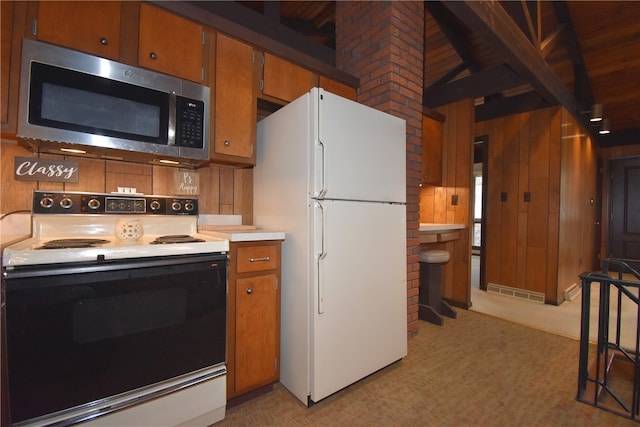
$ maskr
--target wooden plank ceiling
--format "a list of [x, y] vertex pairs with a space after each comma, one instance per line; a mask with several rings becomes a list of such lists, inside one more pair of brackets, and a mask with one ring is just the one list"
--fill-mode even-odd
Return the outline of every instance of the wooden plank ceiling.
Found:
[[[431, 108], [469, 97], [476, 99], [476, 121], [484, 120], [553, 105], [563, 105], [585, 125], [602, 146], [640, 143], [640, 1], [513, 1], [491, 2], [425, 1], [425, 53], [424, 106]], [[335, 1], [247, 1], [225, 2], [192, 1], [187, 3], [215, 14], [222, 14], [237, 24], [249, 26], [264, 37], [285, 45], [301, 46], [305, 55], [331, 65], [335, 62]], [[603, 105], [604, 117], [610, 121], [611, 134], [601, 136], [588, 120], [588, 111], [594, 103]], [[264, 26], [256, 25], [261, 18]]]

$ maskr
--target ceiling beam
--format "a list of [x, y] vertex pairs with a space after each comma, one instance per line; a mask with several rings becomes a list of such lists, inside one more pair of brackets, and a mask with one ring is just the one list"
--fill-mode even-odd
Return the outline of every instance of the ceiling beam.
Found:
[[525, 84], [523, 80], [505, 65], [498, 66], [486, 69], [471, 75], [448, 83], [439, 85], [433, 85], [424, 89], [423, 96], [423, 105], [432, 108], [469, 98], [477, 98], [495, 94], [511, 88]]
[[454, 21], [450, 15], [440, 2], [429, 1], [425, 1], [425, 8], [433, 17], [458, 55], [471, 72], [481, 71], [481, 67], [477, 60], [473, 57], [469, 42], [462, 36], [467, 32], [465, 28]]
[[565, 36], [565, 43], [574, 68], [574, 96], [580, 103], [583, 110], [590, 108], [595, 102], [593, 93], [579, 42], [572, 23], [571, 18], [566, 1], [562, 0], [557, 0], [552, 2], [557, 17], [559, 22], [566, 25]]
[[[580, 113], [582, 109], [573, 95], [541, 56], [539, 51], [520, 30], [507, 13], [497, 1], [451, 1], [447, 0], [442, 3], [459, 19], [495, 50], [510, 67], [530, 84], [543, 98], [550, 105], [561, 104], [585, 129], [589, 129], [589, 123], [586, 117]], [[595, 140], [598, 135], [592, 134]]]
[[515, 114], [522, 113], [539, 109], [549, 107], [549, 103], [544, 100], [540, 95], [535, 92], [529, 92], [516, 95], [510, 97], [493, 100], [475, 107], [475, 122], [490, 120]]

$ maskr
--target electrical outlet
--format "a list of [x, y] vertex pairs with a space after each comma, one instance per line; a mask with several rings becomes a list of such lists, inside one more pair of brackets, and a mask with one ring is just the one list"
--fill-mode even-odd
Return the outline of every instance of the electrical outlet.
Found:
[[137, 193], [136, 188], [130, 187], [118, 187], [117, 190], [118, 193], [132, 194]]

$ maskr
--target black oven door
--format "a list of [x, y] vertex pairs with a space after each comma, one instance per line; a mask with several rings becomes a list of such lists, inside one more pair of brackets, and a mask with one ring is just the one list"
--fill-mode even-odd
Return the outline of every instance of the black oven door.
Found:
[[98, 263], [91, 265], [70, 264], [24, 271], [14, 270], [5, 272], [6, 344], [11, 422], [15, 423], [96, 401], [222, 363], [225, 359], [226, 279], [227, 256], [223, 254], [206, 254]]

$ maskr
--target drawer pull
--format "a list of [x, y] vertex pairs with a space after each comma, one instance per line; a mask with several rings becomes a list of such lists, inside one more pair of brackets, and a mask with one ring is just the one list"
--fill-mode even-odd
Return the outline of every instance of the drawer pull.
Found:
[[270, 261], [270, 257], [268, 256], [260, 258], [249, 258], [250, 263], [251, 262], [266, 261]]

